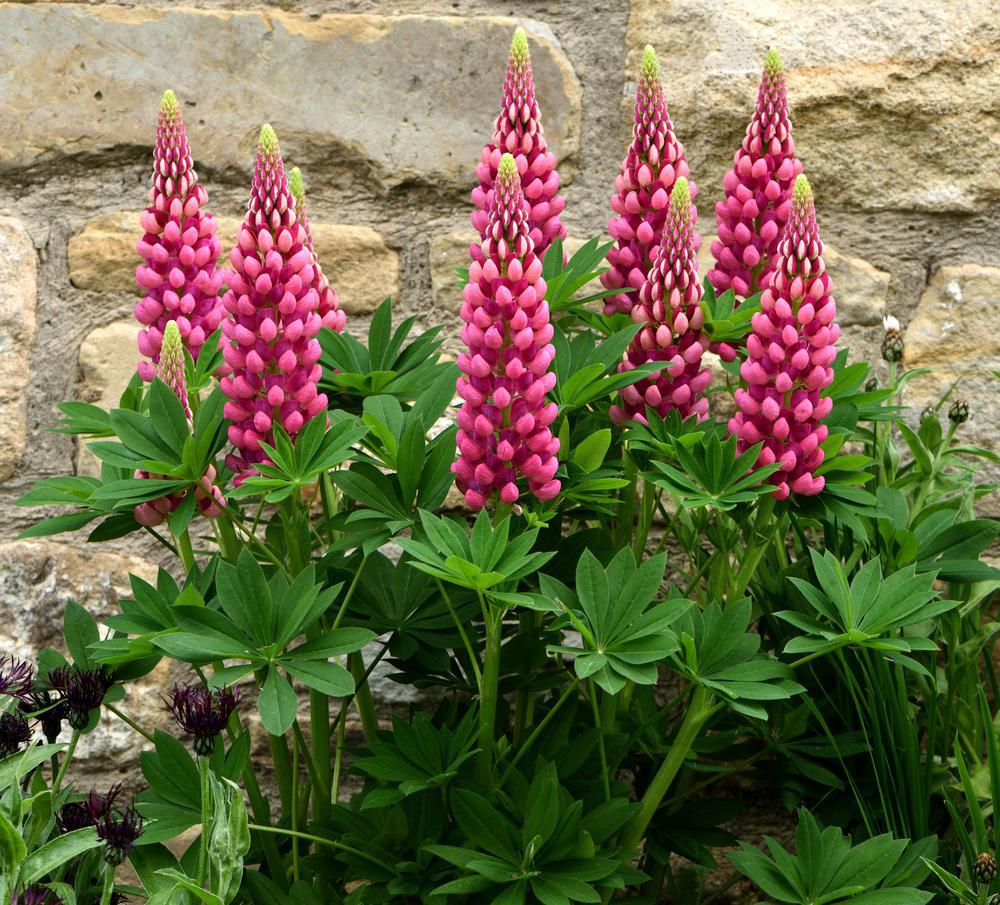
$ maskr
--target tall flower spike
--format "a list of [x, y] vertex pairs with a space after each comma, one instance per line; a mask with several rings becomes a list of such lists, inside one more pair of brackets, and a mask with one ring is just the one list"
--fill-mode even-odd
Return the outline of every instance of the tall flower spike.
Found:
[[630, 420], [646, 423], [646, 407], [652, 407], [662, 417], [675, 408], [684, 419], [694, 415], [701, 419], [707, 415], [708, 401], [704, 393], [711, 380], [710, 370], [702, 367], [702, 358], [710, 341], [703, 328], [704, 314], [700, 306], [703, 290], [697, 268], [694, 221], [688, 179], [679, 176], [672, 191], [662, 240], [650, 273], [640, 289], [638, 303], [631, 310], [632, 319], [643, 326], [632, 342], [619, 369], [625, 372], [647, 362], [669, 362], [663, 370], [624, 389], [621, 394], [622, 406], [612, 406], [611, 417], [620, 424]]
[[718, 293], [732, 288], [737, 297], [745, 298], [763, 290], [768, 284], [775, 265], [774, 258], [789, 215], [793, 183], [804, 167], [795, 156], [782, 63], [777, 52], [772, 48], [767, 55], [758, 94], [757, 106], [749, 124], [742, 144], [735, 154], [733, 169], [726, 174], [723, 183], [726, 200], [716, 203], [717, 239], [711, 246], [716, 265], [707, 275]]
[[518, 476], [526, 477], [529, 491], [542, 501], [554, 498], [561, 488], [555, 476], [559, 443], [549, 429], [559, 410], [554, 402], [546, 404], [545, 395], [555, 386], [556, 374], [548, 370], [555, 355], [541, 259], [535, 254], [529, 230], [529, 207], [524, 200], [515, 157], [504, 153], [499, 162], [495, 188], [492, 194], [486, 239], [471, 248], [472, 262], [460, 314], [465, 323], [460, 334], [468, 350], [457, 358], [462, 375], [457, 382], [457, 392], [464, 402], [458, 413], [457, 443], [459, 456], [451, 468], [470, 508], [481, 509], [495, 492], [507, 504], [519, 498]]
[[813, 474], [825, 457], [821, 445], [829, 433], [822, 421], [832, 410], [832, 399], [820, 393], [833, 382], [834, 347], [840, 332], [835, 320], [836, 308], [822, 255], [823, 247], [818, 234], [813, 193], [804, 174], [796, 178], [786, 230], [778, 246], [772, 282], [761, 296], [761, 311], [754, 314], [747, 342], [748, 356], [740, 371], [748, 386], [737, 390], [735, 397], [739, 410], [729, 423], [730, 430], [739, 437], [741, 451], [764, 441], [757, 463], [758, 467], [780, 462], [780, 469], [770, 477], [776, 499], [785, 499], [789, 494], [816, 495], [824, 488], [825, 478]]
[[[647, 45], [643, 55], [635, 104], [633, 137], [615, 184], [611, 205], [615, 215], [609, 222], [608, 231], [615, 243], [606, 256], [610, 268], [599, 278], [606, 288], [620, 291], [604, 300], [604, 313], [629, 312], [639, 299], [639, 291], [650, 272], [653, 256], [661, 241], [671, 192], [676, 180], [689, 172], [682, 145], [675, 136], [668, 112], [662, 84], [659, 62], [653, 48]], [[690, 197], [695, 198], [698, 188], [691, 182]], [[692, 220], [697, 213], [692, 209]]]
[[513, 154], [522, 182], [522, 191], [529, 207], [528, 226], [536, 255], [541, 257], [556, 237], [565, 238], [566, 231], [558, 216], [565, 208], [564, 198], [558, 194], [559, 182], [556, 157], [548, 148], [543, 132], [535, 91], [526, 31], [519, 26], [513, 35], [503, 89], [502, 107], [495, 123], [494, 136], [484, 148], [476, 172], [481, 184], [470, 194], [477, 209], [472, 215], [472, 223], [482, 239], [486, 239], [489, 225], [492, 194], [501, 156], [504, 152]]
[[205, 209], [208, 194], [198, 182], [177, 100], [172, 91], [166, 91], [161, 101], [154, 152], [154, 166], [148, 206], [139, 219], [144, 233], [135, 248], [144, 261], [136, 270], [136, 282], [147, 295], [136, 305], [135, 316], [143, 326], [138, 335], [139, 353], [151, 361], [140, 362], [139, 373], [147, 381], [153, 378], [160, 355], [164, 332], [168, 323], [175, 320], [185, 346], [195, 359], [206, 339], [218, 328], [223, 313], [219, 295], [224, 271], [215, 268], [221, 249], [214, 219]]
[[299, 167], [294, 167], [289, 171], [288, 178], [289, 188], [295, 201], [296, 216], [305, 232], [305, 245], [314, 256], [314, 266], [315, 270], [314, 285], [319, 296], [319, 304], [317, 310], [323, 325], [337, 332], [342, 332], [346, 322], [346, 314], [340, 309], [338, 296], [321, 269], [314, 249], [312, 233], [306, 212], [304, 183]]
[[275, 421], [293, 438], [308, 420], [326, 410], [327, 396], [318, 393], [320, 345], [315, 336], [321, 328], [315, 257], [306, 245], [307, 235], [297, 218], [276, 136], [269, 124], [261, 129], [248, 210], [230, 257], [233, 269], [223, 303], [228, 317], [223, 321], [224, 357], [233, 373], [220, 381], [224, 394], [229, 397], [223, 412], [230, 421], [229, 438], [237, 451], [226, 458], [239, 482], [254, 471], [256, 464], [268, 461], [260, 442], [272, 442]]

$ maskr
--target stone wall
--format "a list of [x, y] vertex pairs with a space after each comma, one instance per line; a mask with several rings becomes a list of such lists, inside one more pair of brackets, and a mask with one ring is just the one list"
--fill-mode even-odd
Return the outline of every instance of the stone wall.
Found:
[[[868, 356], [880, 340], [883, 313], [896, 313], [907, 327], [908, 364], [935, 366], [939, 375], [912, 386], [915, 406], [963, 375], [977, 439], [1000, 448], [995, 383], [987, 369], [1000, 367], [1000, 207], [1000, 24], [994, 0], [769, 0], [508, 0], [304, 0], [170, 3], [140, 0], [127, 5], [88, 3], [0, 3], [5, 65], [0, 88], [0, 612], [0, 647], [25, 652], [56, 639], [61, 607], [72, 596], [104, 613], [127, 588], [125, 570], [151, 571], [157, 553], [133, 539], [98, 551], [77, 538], [15, 543], [16, 534], [36, 518], [13, 503], [39, 477], [95, 467], [68, 437], [50, 432], [57, 402], [76, 397], [113, 405], [134, 365], [134, 244], [147, 187], [157, 104], [165, 87], [178, 92], [197, 165], [224, 238], [233, 236], [246, 201], [254, 141], [261, 122], [274, 123], [287, 160], [302, 167], [321, 259], [348, 312], [348, 329], [363, 334], [372, 308], [387, 294], [424, 326], [454, 321], [458, 303], [451, 270], [464, 259], [474, 167], [496, 114], [507, 44], [516, 23], [528, 28], [545, 130], [560, 159], [567, 203], [564, 220], [577, 243], [603, 231], [609, 214], [607, 199], [628, 138], [637, 61], [646, 42], [660, 51], [675, 129], [686, 146], [706, 234], [711, 234], [722, 177], [751, 112], [764, 53], [773, 44], [785, 59], [798, 150], [813, 184], [847, 340], [858, 356]], [[111, 729], [96, 737], [88, 757], [114, 756], [115, 770], [134, 770], [135, 755]], [[156, 697], [152, 685], [128, 703], [156, 721]]]

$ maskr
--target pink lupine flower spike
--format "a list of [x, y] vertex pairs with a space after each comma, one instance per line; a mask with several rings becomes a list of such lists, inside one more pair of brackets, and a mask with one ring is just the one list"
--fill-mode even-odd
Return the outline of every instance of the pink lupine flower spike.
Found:
[[320, 346], [316, 336], [321, 326], [314, 254], [308, 250], [306, 232], [298, 220], [274, 129], [267, 124], [261, 130], [248, 209], [231, 256], [233, 271], [223, 302], [228, 316], [223, 322], [224, 356], [233, 373], [219, 382], [228, 399], [223, 412], [230, 421], [229, 439], [237, 450], [226, 459], [240, 481], [254, 472], [254, 465], [268, 460], [260, 442], [273, 442], [273, 425], [277, 422], [293, 438], [308, 420], [326, 410], [327, 398], [318, 392]]
[[652, 407], [662, 417], [675, 408], [684, 419], [694, 415], [701, 419], [707, 416], [708, 401], [704, 394], [711, 378], [710, 371], [702, 366], [702, 358], [709, 345], [709, 338], [703, 329], [704, 313], [700, 306], [703, 290], [697, 269], [694, 221], [688, 179], [678, 176], [671, 194], [663, 236], [650, 273], [640, 289], [638, 303], [631, 310], [632, 319], [643, 326], [632, 342], [619, 369], [624, 372], [649, 362], [668, 362], [663, 370], [624, 389], [621, 394], [622, 406], [612, 406], [610, 415], [619, 425], [631, 420], [647, 424], [646, 407]]
[[[608, 231], [615, 244], [607, 254], [609, 269], [599, 278], [606, 288], [621, 291], [604, 299], [604, 314], [628, 313], [638, 301], [639, 291], [650, 271], [653, 257], [662, 237], [670, 194], [678, 177], [687, 177], [689, 172], [682, 145], [675, 136], [667, 108], [657, 56], [651, 46], [647, 46], [643, 55], [635, 104], [633, 138], [615, 183], [616, 194], [611, 198], [611, 206], [615, 214], [608, 223]], [[695, 198], [698, 189], [692, 182], [689, 187], [690, 197]]]
[[823, 420], [832, 410], [832, 399], [820, 395], [834, 380], [835, 344], [841, 331], [835, 321], [836, 307], [822, 255], [812, 191], [804, 174], [795, 181], [787, 225], [775, 258], [775, 267], [770, 286], [761, 295], [762, 310], [752, 317], [752, 331], [747, 339], [748, 356], [740, 371], [748, 386], [734, 394], [739, 410], [729, 423], [730, 430], [739, 437], [741, 451], [763, 441], [757, 465], [764, 466], [779, 462], [781, 468], [768, 479], [776, 486], [774, 497], [785, 500], [790, 494], [816, 495], [824, 488], [825, 478], [813, 474], [825, 457], [821, 445], [829, 434]]
[[717, 238], [711, 248], [716, 264], [707, 275], [718, 294], [732, 288], [738, 298], [753, 296], [767, 287], [775, 265], [774, 258], [789, 215], [793, 183], [804, 167], [795, 156], [782, 63], [776, 51], [772, 49], [767, 56], [759, 90], [757, 104], [742, 144], [735, 154], [733, 168], [724, 178], [725, 200], [716, 204]]
[[457, 443], [459, 456], [451, 468], [470, 508], [481, 509], [495, 493], [505, 503], [513, 503], [519, 498], [518, 477], [526, 477], [529, 491], [542, 501], [555, 498], [561, 487], [555, 476], [559, 443], [549, 429], [558, 412], [556, 403], [546, 403], [545, 396], [555, 386], [556, 374], [548, 369], [555, 355], [541, 259], [535, 253], [529, 225], [529, 206], [524, 200], [517, 164], [512, 154], [504, 154], [499, 161], [496, 183], [491, 198], [486, 238], [471, 248], [472, 262], [460, 314], [465, 323], [460, 334], [467, 348], [457, 359], [462, 375], [457, 382], [457, 392], [464, 402], [458, 413]]
[[487, 236], [492, 192], [502, 153], [513, 154], [522, 185], [522, 191], [529, 208], [528, 227], [536, 255], [541, 257], [555, 238], [565, 238], [567, 232], [558, 217], [566, 205], [563, 197], [558, 195], [559, 183], [556, 157], [548, 148], [543, 132], [535, 91], [526, 31], [518, 27], [512, 40], [504, 85], [501, 111], [496, 120], [493, 137], [483, 150], [476, 172], [481, 184], [472, 192], [472, 199], [477, 209], [472, 216], [472, 223], [484, 240]]
[[215, 267], [221, 248], [214, 219], [205, 209], [208, 194], [198, 182], [177, 100], [172, 91], [166, 91], [161, 101], [154, 152], [154, 168], [148, 206], [139, 219], [144, 232], [135, 249], [145, 260], [136, 270], [137, 284], [147, 294], [135, 307], [135, 317], [144, 326], [138, 336], [139, 353], [150, 361], [140, 362], [139, 373], [148, 382], [155, 374], [166, 325], [172, 321], [177, 323], [184, 345], [195, 359], [207, 337], [217, 329], [223, 314], [219, 295], [224, 273]]

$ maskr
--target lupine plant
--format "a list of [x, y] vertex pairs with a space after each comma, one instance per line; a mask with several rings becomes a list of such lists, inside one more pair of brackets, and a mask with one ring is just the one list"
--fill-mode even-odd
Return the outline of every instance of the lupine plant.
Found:
[[[514, 33], [500, 114], [480, 161], [473, 217], [480, 234], [459, 285], [458, 361], [441, 356], [443, 324], [413, 337], [413, 317], [394, 326], [388, 299], [373, 316], [365, 343], [351, 335], [312, 239], [300, 172], [286, 171], [273, 128], [261, 128], [245, 219], [221, 252], [172, 93], [163, 96], [149, 207], [140, 217], [140, 367], [113, 410], [66, 402], [56, 429], [81, 437], [101, 462], [101, 475], [44, 478], [20, 502], [49, 510], [24, 537], [76, 532], [95, 544], [137, 534], [164, 553], [155, 581], [130, 575], [131, 594], [102, 624], [75, 602], [65, 606], [63, 644], [31, 660], [0, 654], [0, 903], [313, 903], [433, 905], [699, 902], [754, 885], [747, 901], [922, 905], [938, 893], [983, 905], [997, 884], [994, 823], [1000, 784], [991, 601], [1000, 573], [982, 559], [1000, 530], [974, 507], [993, 487], [977, 478], [977, 463], [998, 458], [960, 437], [973, 408], [953, 392], [918, 416], [906, 409], [904, 390], [925, 373], [908, 368], [900, 323], [887, 318], [881, 362], [852, 361], [837, 339], [835, 288], [824, 265], [813, 191], [794, 155], [780, 62], [769, 53], [753, 123], [719, 194], [717, 265], [704, 281], [698, 272], [695, 194], [653, 49], [642, 55], [632, 143], [615, 186], [608, 233], [565, 255], [555, 160], [542, 135], [525, 31]], [[101, 718], [122, 721], [140, 749], [141, 773], [107, 789], [83, 785], [75, 752]], [[170, 672], [159, 694], [168, 731], [144, 725], [125, 687]], [[754, 796], [774, 808], [774, 828], [764, 842], [741, 837], [741, 803]], [[405, 691], [407, 704], [390, 706], [374, 676]], [[707, 352], [723, 360], [713, 388]]]

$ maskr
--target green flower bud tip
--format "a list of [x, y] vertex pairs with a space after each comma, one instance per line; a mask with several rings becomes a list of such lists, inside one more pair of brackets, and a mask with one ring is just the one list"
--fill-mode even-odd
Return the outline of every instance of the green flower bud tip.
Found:
[[266, 156], [272, 156], [278, 152], [278, 140], [275, 132], [273, 128], [270, 124], [266, 124], [261, 127], [259, 142], [259, 146], [262, 153]]
[[509, 153], [504, 153], [501, 158], [498, 167], [498, 171], [497, 180], [512, 184], [517, 176], [517, 167], [513, 156]]
[[691, 202], [689, 183], [687, 178], [683, 177], [678, 177], [675, 182], [674, 186], [671, 193], [670, 203], [672, 208], [682, 211], [689, 211]]
[[801, 207], [805, 207], [812, 203], [814, 196], [809, 182], [807, 178], [804, 174], [799, 174], [796, 178], [793, 190], [793, 205]]
[[529, 52], [527, 34], [524, 28], [519, 26], [515, 31], [510, 48], [510, 59], [519, 70], [529, 63]]
[[161, 359], [168, 358], [173, 361], [178, 359], [183, 362], [183, 347], [182, 340], [178, 325], [175, 320], [169, 320], [164, 329], [161, 350]]
[[646, 45], [644, 50], [640, 68], [641, 79], [649, 83], [655, 82], [660, 76], [660, 65], [655, 51], [651, 45]]
[[175, 116], [179, 111], [179, 105], [175, 93], [168, 89], [162, 95], [160, 107], [160, 112], [169, 117]]
[[783, 67], [781, 59], [776, 49], [770, 48], [765, 59], [764, 69], [767, 76], [772, 79], [776, 78], [783, 73]]
[[294, 166], [288, 173], [288, 180], [289, 188], [295, 200], [295, 206], [297, 211], [301, 211], [304, 206], [304, 185], [300, 169]]

